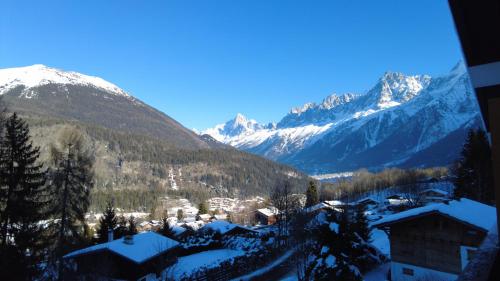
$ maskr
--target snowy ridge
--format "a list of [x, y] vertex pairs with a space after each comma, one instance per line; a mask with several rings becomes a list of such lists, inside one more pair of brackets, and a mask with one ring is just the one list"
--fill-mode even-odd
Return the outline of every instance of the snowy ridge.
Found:
[[[49, 84], [65, 84], [91, 86], [103, 90], [112, 94], [131, 98], [131, 96], [117, 86], [98, 77], [91, 76], [69, 71], [64, 71], [39, 64], [30, 66], [13, 68], [0, 69], [0, 95], [18, 86], [22, 86], [26, 87], [25, 91], [30, 88], [36, 87]], [[24, 96], [28, 98], [31, 96]]]
[[[413, 155], [424, 151], [453, 133], [479, 123], [479, 112], [467, 74], [463, 63], [459, 63], [447, 74], [433, 78], [428, 75], [407, 75], [397, 72], [386, 72], [369, 91], [364, 94], [347, 93], [339, 95], [331, 94], [318, 104], [310, 102], [300, 107], [294, 108], [275, 125], [265, 126], [251, 120], [244, 118], [246, 126], [240, 126], [238, 130], [228, 130], [240, 117], [202, 132], [226, 144], [279, 161], [289, 164], [312, 174], [351, 171], [361, 168], [380, 168], [386, 166], [396, 166], [412, 160]], [[379, 163], [373, 163], [371, 150], [381, 146], [386, 152]], [[450, 151], [447, 155], [452, 158], [455, 151]], [[455, 137], [456, 145], [462, 142]], [[361, 158], [354, 161], [353, 155]], [[333, 166], [335, 162], [342, 164]], [[445, 162], [439, 165], [449, 164]]]

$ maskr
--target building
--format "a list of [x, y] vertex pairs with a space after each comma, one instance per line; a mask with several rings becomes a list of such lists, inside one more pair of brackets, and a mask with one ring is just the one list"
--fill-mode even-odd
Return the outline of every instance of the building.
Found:
[[259, 232], [246, 227], [228, 222], [223, 220], [219, 220], [211, 223], [207, 224], [199, 230], [202, 232], [211, 231], [220, 233], [223, 236], [244, 236], [255, 235]]
[[387, 216], [372, 225], [387, 232], [390, 240], [391, 256], [391, 276], [393, 281], [432, 280], [456, 280], [486, 236], [496, 225], [496, 208], [467, 199], [424, 206]]
[[365, 197], [367, 198], [363, 198], [353, 203], [357, 206], [362, 205], [366, 207], [372, 206], [376, 206], [380, 203], [378, 201], [370, 197]]
[[425, 204], [430, 203], [440, 203], [449, 200], [449, 193], [445, 191], [438, 189], [433, 188], [435, 189], [429, 188], [431, 189], [426, 189], [420, 192], [419, 195], [421, 199], [420, 201]]
[[308, 214], [312, 214], [314, 215], [324, 211], [331, 210], [333, 209], [333, 206], [324, 202], [321, 202], [317, 204], [304, 209], [304, 212]]
[[200, 220], [206, 223], [210, 221], [212, 217], [212, 215], [208, 214], [198, 214], [196, 218], [198, 220]]
[[278, 210], [276, 208], [270, 207], [272, 208], [267, 208], [257, 209], [255, 215], [256, 220], [259, 224], [264, 225], [271, 225], [276, 223], [277, 219]]
[[135, 235], [113, 240], [110, 234], [110, 242], [99, 244], [72, 252], [63, 257], [68, 268], [72, 268], [72, 272], [68, 271], [67, 274], [76, 275], [78, 280], [98, 280], [102, 279], [125, 280], [138, 280], [142, 281], [153, 280], [157, 280], [163, 269], [175, 261], [176, 254], [180, 247], [178, 242], [153, 232], [146, 232]]

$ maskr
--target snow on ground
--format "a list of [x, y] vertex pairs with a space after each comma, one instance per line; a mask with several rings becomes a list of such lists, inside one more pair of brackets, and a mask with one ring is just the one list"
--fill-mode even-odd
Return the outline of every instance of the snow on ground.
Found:
[[233, 281], [242, 281], [249, 280], [255, 277], [257, 277], [266, 273], [270, 271], [277, 266], [284, 262], [289, 258], [291, 257], [295, 250], [296, 249], [291, 249], [286, 252], [280, 257], [270, 264], [253, 272], [243, 276], [241, 276], [232, 280]]
[[378, 249], [384, 254], [390, 257], [390, 242], [388, 237], [386, 233], [383, 231], [379, 229], [373, 228], [371, 234], [372, 242], [371, 244]]
[[220, 265], [222, 262], [230, 260], [237, 257], [245, 255], [245, 252], [241, 250], [221, 249], [215, 250], [206, 251], [187, 256], [181, 257], [178, 260], [173, 266], [166, 269], [167, 273], [167, 276], [171, 276], [178, 280], [184, 277], [190, 276], [197, 271], [204, 269], [214, 268]]

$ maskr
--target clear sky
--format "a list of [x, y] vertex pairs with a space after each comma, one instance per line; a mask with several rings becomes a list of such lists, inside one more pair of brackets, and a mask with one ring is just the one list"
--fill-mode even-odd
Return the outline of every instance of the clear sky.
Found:
[[135, 96], [173, 117], [189, 128], [203, 129], [228, 120], [240, 112], [260, 122], [277, 121], [293, 107], [312, 101], [318, 102], [331, 93], [363, 92], [369, 89], [385, 71], [390, 70], [413, 74], [439, 74], [447, 72], [462, 56], [446, 0], [392, 1], [343, 0], [315, 1], [238, 0], [120, 1], [103, 0], [91, 1], [41, 1], [1, 0], [0, 5], [0, 68], [41, 64], [101, 77], [116, 84]]

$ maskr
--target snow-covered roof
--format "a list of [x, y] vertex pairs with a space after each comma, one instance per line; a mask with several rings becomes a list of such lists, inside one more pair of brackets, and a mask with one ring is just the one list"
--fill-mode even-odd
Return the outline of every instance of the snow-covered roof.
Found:
[[171, 226], [172, 231], [176, 234], [174, 235], [179, 235], [185, 232], [187, 229], [183, 227], [175, 225]]
[[328, 201], [325, 201], [323, 202], [331, 206], [340, 206], [345, 205], [345, 203], [341, 201], [337, 200], [332, 200]]
[[379, 202], [379, 201], [371, 197], [367, 197], [363, 198], [359, 200], [355, 201], [355, 204], [359, 204], [359, 203], [372, 201], [375, 202]]
[[444, 196], [447, 196], [448, 194], [448, 192], [438, 189], [434, 188], [428, 188], [430, 189], [426, 189], [420, 192], [421, 194], [430, 192], [434, 192], [440, 194]]
[[332, 206], [323, 202], [322, 202], [320, 203], [319, 203], [310, 207], [304, 209], [305, 212], [308, 213], [316, 211], [321, 209], [328, 208], [328, 209], [332, 208]]
[[493, 207], [479, 202], [464, 198], [463, 199], [450, 201], [447, 203], [441, 203], [433, 204], [418, 208], [412, 209], [395, 214], [387, 216], [380, 220], [375, 222], [372, 226], [379, 227], [420, 216], [432, 213], [439, 213], [453, 218], [457, 220], [480, 228], [488, 232], [496, 223], [496, 209]]
[[278, 214], [278, 210], [276, 208], [272, 207], [271, 208], [267, 208], [257, 209], [258, 212], [268, 217], [271, 216], [276, 215]]
[[208, 229], [212, 230], [221, 234], [224, 234], [234, 229], [235, 228], [241, 228], [252, 232], [256, 232], [255, 231], [246, 227], [228, 222], [223, 220], [218, 220], [211, 223], [205, 225], [201, 230], [208, 230]]
[[213, 216], [216, 218], [214, 219], [219, 220], [223, 220], [227, 219], [228, 215], [227, 217], [227, 214], [217, 214]]
[[211, 218], [211, 215], [209, 214], [201, 214], [200, 213], [199, 218], [203, 220], [207, 220]]
[[117, 239], [110, 242], [100, 244], [89, 247], [72, 252], [64, 256], [64, 258], [70, 258], [98, 251], [107, 250], [137, 263], [141, 263], [179, 245], [179, 242], [176, 241], [161, 235], [154, 232], [144, 232], [134, 235], [133, 236], [133, 244], [128, 244], [124, 243], [124, 238]]

